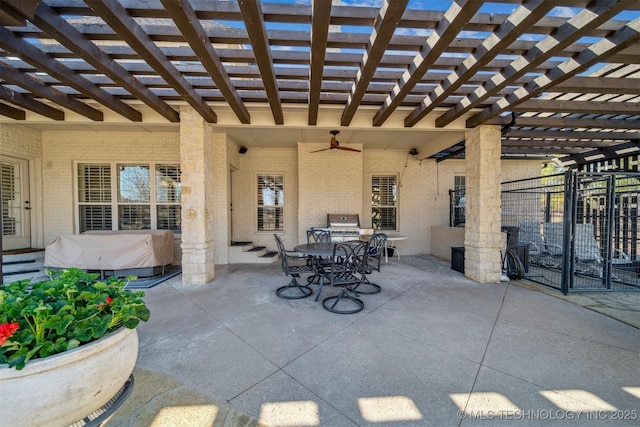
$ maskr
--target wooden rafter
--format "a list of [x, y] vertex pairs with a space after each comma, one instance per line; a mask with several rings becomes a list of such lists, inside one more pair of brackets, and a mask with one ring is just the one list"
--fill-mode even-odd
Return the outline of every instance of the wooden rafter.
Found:
[[331, 2], [325, 1], [313, 1], [311, 36], [309, 89], [308, 125], [316, 126], [322, 88], [329, 28], [331, 16]]
[[529, 28], [542, 18], [550, 10], [559, 2], [539, 0], [530, 0], [525, 2], [497, 28], [493, 34], [483, 41], [481, 45], [448, 76], [440, 84], [428, 97], [405, 118], [404, 123], [406, 127], [412, 127], [437, 107], [488, 63], [510, 45]]
[[188, 83], [176, 68], [162, 53], [156, 45], [129, 14], [126, 9], [115, 0], [86, 0], [87, 5], [91, 8], [125, 41], [160, 75], [171, 84], [186, 101], [209, 123], [217, 122], [217, 117], [201, 97]]
[[350, 92], [349, 97], [341, 118], [341, 126], [348, 126], [353, 118], [360, 104], [386, 50], [388, 45], [407, 6], [409, 0], [384, 0], [383, 4], [378, 15], [375, 20], [375, 25], [372, 33], [354, 83]]
[[598, 114], [631, 115], [640, 114], [640, 102], [619, 102], [597, 101], [556, 100], [536, 99], [521, 102], [516, 105], [510, 105], [507, 110], [517, 112], [548, 112], [561, 113], [586, 114]]
[[59, 121], [64, 120], [64, 112], [48, 105], [32, 99], [21, 93], [13, 91], [4, 87], [0, 87], [0, 99], [26, 109], [37, 113], [43, 116]]
[[565, 165], [574, 168], [595, 161], [604, 161], [616, 158], [622, 153], [627, 153], [631, 150], [636, 152], [640, 152], [640, 139], [616, 145], [597, 148], [593, 150], [578, 152], [559, 158], [559, 161]]
[[260, 2], [253, 0], [239, 0], [238, 2], [245, 25], [264, 85], [268, 101], [276, 124], [284, 124], [284, 116], [281, 103], [277, 82], [269, 45], [269, 40], [266, 31], [263, 13]]
[[519, 139], [526, 138], [564, 140], [627, 140], [640, 138], [640, 133], [636, 132], [614, 132], [592, 131], [578, 131], [572, 130], [568, 131], [552, 130], [517, 130], [510, 130], [506, 135], [506, 139], [515, 138]]
[[492, 95], [534, 68], [541, 63], [588, 33], [590, 29], [595, 28], [621, 11], [628, 5], [629, 1], [601, 0], [595, 0], [587, 7], [554, 31], [547, 37], [538, 43], [535, 48], [530, 50], [527, 54], [516, 59], [505, 69], [494, 76], [485, 84], [445, 113], [436, 119], [436, 126], [443, 127], [478, 105]]
[[179, 122], [179, 114], [164, 101], [152, 92], [124, 69], [120, 64], [115, 61], [71, 25], [56, 12], [44, 3], [40, 3], [35, 11], [33, 17], [29, 18], [28, 10], [20, 9], [20, 13], [67, 48], [92, 65], [95, 69], [104, 74], [120, 85], [161, 115], [171, 122]]
[[21, 73], [18, 69], [0, 61], [0, 78], [12, 83], [25, 89], [38, 96], [49, 100], [59, 105], [90, 119], [96, 121], [102, 121], [104, 113], [48, 85], [43, 84], [41, 81], [25, 73]]
[[143, 119], [141, 113], [87, 80], [61, 63], [47, 56], [36, 47], [24, 40], [17, 37], [10, 31], [4, 27], [0, 27], [0, 47], [17, 55], [40, 70], [45, 72], [53, 76], [79, 91], [86, 96], [95, 100], [132, 121], [140, 122]]
[[0, 115], [11, 118], [15, 120], [26, 120], [26, 115], [25, 111], [10, 106], [0, 102]]
[[464, 27], [485, 1], [459, 0], [452, 4], [442, 21], [426, 40], [422, 49], [416, 56], [394, 89], [388, 96], [383, 105], [373, 117], [373, 126], [381, 126], [402, 101], [428, 70], [436, 61], [441, 54]]
[[[529, 128], [548, 128], [571, 129], [626, 129], [633, 130], [640, 129], [640, 120], [636, 119], [629, 120], [611, 119], [605, 119], [599, 118], [591, 119], [568, 117], [537, 117], [518, 116], [515, 126]], [[497, 124], [501, 125], [507, 123], [509, 118], [505, 116], [500, 116], [486, 122], [486, 124]]]
[[602, 77], [572, 77], [565, 81], [554, 85], [549, 89], [552, 91], [574, 93], [591, 93], [614, 94], [625, 94], [640, 95], [640, 78], [629, 78], [625, 79]]
[[177, 2], [174, 0], [161, 0], [165, 8], [184, 36], [202, 64], [213, 80], [229, 105], [238, 117], [241, 123], [246, 124], [250, 124], [250, 115], [232, 83], [230, 78], [225, 68], [212, 45], [208, 41], [206, 34], [195, 12], [187, 0], [180, 0]]
[[[554, 82], [561, 82], [575, 75], [604, 60], [609, 56], [640, 41], [640, 18], [630, 22], [615, 32], [610, 36], [595, 43], [589, 49], [577, 54], [572, 58], [521, 88], [504, 97], [499, 101], [467, 120], [467, 125], [475, 126], [486, 120], [496, 116], [506, 110], [514, 107], [552, 86]], [[640, 113], [636, 102], [631, 108], [631, 112]]]

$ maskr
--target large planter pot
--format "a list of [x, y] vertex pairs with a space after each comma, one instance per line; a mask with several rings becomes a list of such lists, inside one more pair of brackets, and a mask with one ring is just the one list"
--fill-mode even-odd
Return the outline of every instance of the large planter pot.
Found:
[[138, 355], [138, 337], [135, 329], [122, 328], [104, 337], [72, 350], [45, 358], [31, 361], [21, 371], [0, 364], [0, 394], [2, 401], [0, 408], [0, 423], [3, 427], [24, 426], [66, 426], [80, 420], [98, 409], [110, 400], [124, 384], [133, 370]]

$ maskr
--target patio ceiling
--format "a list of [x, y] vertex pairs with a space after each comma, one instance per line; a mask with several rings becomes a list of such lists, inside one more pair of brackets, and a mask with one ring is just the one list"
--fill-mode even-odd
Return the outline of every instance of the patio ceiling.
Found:
[[459, 1], [377, 0], [378, 7], [357, 6], [369, 2], [317, 0], [306, 4], [284, 2], [181, 0], [0, 0], [0, 123], [18, 123], [44, 130], [177, 130], [181, 105], [190, 105], [207, 121], [247, 147], [288, 147], [300, 142], [329, 142], [329, 129], [341, 129], [341, 143], [359, 143], [370, 149], [418, 149], [421, 157], [444, 157], [463, 152], [464, 129], [482, 124], [503, 125], [502, 151], [505, 156], [584, 156], [599, 150], [608, 155], [640, 151], [640, 1], [634, 0], [545, 0]]

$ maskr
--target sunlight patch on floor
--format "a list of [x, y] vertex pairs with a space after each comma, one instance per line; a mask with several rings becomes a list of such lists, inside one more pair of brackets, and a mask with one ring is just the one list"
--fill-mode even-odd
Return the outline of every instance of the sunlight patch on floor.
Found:
[[259, 420], [269, 425], [276, 425], [280, 427], [297, 427], [316, 426], [320, 425], [319, 412], [319, 408], [317, 403], [312, 401], [289, 401], [285, 402], [278, 402], [264, 403], [261, 407]]
[[218, 407], [215, 405], [193, 405], [191, 406], [171, 406], [162, 408], [158, 413], [151, 424], [151, 427], [208, 427], [213, 426], [218, 412]]
[[387, 397], [380, 397], [358, 398], [358, 405], [363, 419], [369, 422], [392, 422], [399, 421], [422, 420], [423, 416], [411, 398], [404, 396], [391, 396]]
[[622, 387], [623, 390], [635, 397], [639, 399], [640, 399], [640, 387]]
[[513, 413], [521, 410], [520, 408], [504, 395], [494, 392], [474, 392], [472, 393], [458, 393], [450, 394], [450, 397], [458, 408], [468, 414], [490, 416], [501, 413]]
[[541, 394], [559, 408], [567, 411], [576, 412], [601, 411], [609, 411], [616, 410], [616, 408], [592, 393], [585, 390], [575, 389], [571, 389], [567, 390], [546, 390], [540, 391]]

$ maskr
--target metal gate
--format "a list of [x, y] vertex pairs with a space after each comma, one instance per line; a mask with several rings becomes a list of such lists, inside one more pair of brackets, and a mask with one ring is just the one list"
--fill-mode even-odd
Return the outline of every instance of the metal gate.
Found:
[[581, 172], [569, 171], [563, 174], [506, 182], [502, 184], [502, 228], [514, 233], [524, 258], [526, 278], [559, 289], [564, 293], [576, 291], [640, 291], [640, 260], [638, 256], [638, 244], [640, 237], [638, 226], [638, 197], [640, 193], [640, 173], [630, 172]]

